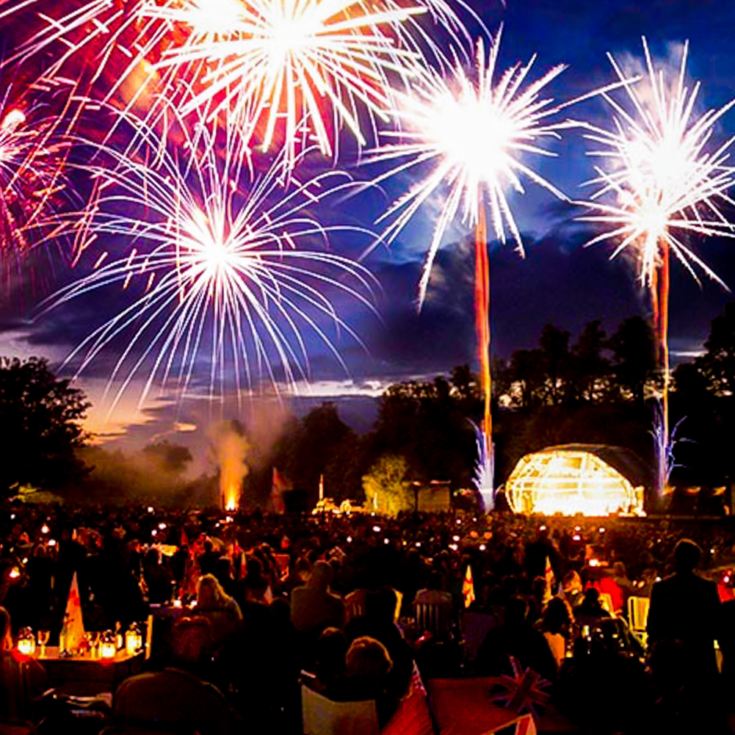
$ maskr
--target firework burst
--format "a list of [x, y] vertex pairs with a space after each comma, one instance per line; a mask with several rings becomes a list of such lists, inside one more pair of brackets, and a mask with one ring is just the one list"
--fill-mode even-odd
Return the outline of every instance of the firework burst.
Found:
[[202, 63], [208, 67], [196, 92], [184, 108], [184, 114], [207, 111], [208, 117], [222, 115], [236, 123], [246, 142], [256, 141], [263, 151], [269, 150], [277, 139], [284, 147], [284, 167], [291, 171], [300, 151], [314, 140], [323, 155], [335, 154], [338, 131], [346, 127], [361, 146], [367, 141], [360, 115], [363, 110], [373, 125], [376, 119], [387, 120], [392, 107], [390, 78], [404, 78], [412, 72], [417, 55], [400, 46], [390, 29], [425, 9], [414, 4], [407, 8], [394, 4], [371, 10], [362, 0], [248, 0], [232, 35], [227, 38], [208, 37], [181, 47], [169, 49], [157, 65], [159, 69]]
[[135, 377], [144, 377], [141, 404], [155, 384], [186, 390], [203, 364], [208, 366], [210, 396], [256, 387], [260, 381], [292, 384], [308, 376], [309, 339], [321, 343], [344, 367], [333, 337], [339, 331], [360, 342], [330, 299], [354, 299], [370, 307], [372, 280], [367, 270], [355, 262], [319, 247], [332, 230], [307, 215], [305, 208], [321, 201], [344, 177], [337, 173], [324, 174], [284, 190], [279, 159], [262, 176], [254, 173], [235, 138], [216, 139], [203, 123], [191, 134], [180, 124], [180, 142], [161, 141], [156, 131], [128, 113], [125, 122], [144, 143], [133, 158], [109, 146], [87, 142], [99, 149], [92, 175], [98, 180], [96, 201], [84, 212], [48, 223], [57, 230], [74, 230], [82, 251], [99, 238], [123, 239], [130, 245], [127, 254], [106, 264], [104, 253], [92, 273], [64, 288], [49, 301], [47, 309], [119, 285], [132, 291], [128, 305], [94, 331], [70, 355], [80, 372], [112, 345], [126, 344], [113, 365], [108, 387], [117, 385], [111, 410]]
[[15, 259], [29, 252], [35, 242], [33, 234], [38, 223], [65, 186], [64, 167], [69, 147], [58, 133], [58, 127], [64, 115], [50, 105], [36, 101], [40, 87], [52, 100], [59, 89], [58, 85], [51, 86], [39, 83], [18, 96], [12, 86], [7, 86], [0, 100], [0, 253], [6, 266], [8, 255]]
[[167, 30], [151, 21], [143, 22], [141, 10], [148, 0], [135, 0], [126, 3], [122, 0], [88, 0], [70, 10], [57, 11], [63, 4], [49, 3], [44, 0], [11, 0], [0, 12], [0, 19], [14, 16], [25, 18], [28, 11], [34, 11], [41, 28], [18, 46], [17, 51], [7, 59], [6, 64], [34, 59], [44, 67], [44, 75], [48, 77], [67, 75], [81, 81], [82, 77], [91, 82], [98, 81], [112, 66], [116, 81], [110, 91], [115, 91], [164, 38]]
[[[735, 183], [735, 170], [728, 162], [733, 137], [715, 145], [713, 139], [718, 122], [735, 104], [735, 99], [722, 107], [697, 114], [700, 83], [688, 84], [686, 74], [688, 46], [684, 45], [678, 69], [674, 72], [656, 68], [644, 38], [645, 75], [638, 83], [626, 86], [625, 95], [619, 99], [610, 94], [603, 95], [613, 113], [611, 129], [586, 125], [588, 139], [597, 147], [589, 153], [605, 163], [596, 167], [597, 177], [590, 183], [597, 188], [589, 201], [581, 203], [590, 208], [591, 213], [579, 219], [601, 225], [604, 230], [587, 244], [616, 242], [611, 258], [624, 252], [634, 254], [641, 284], [649, 290], [663, 380], [661, 428], [656, 431], [668, 441], [669, 433], [668, 395], [670, 378], [668, 335], [670, 266], [672, 256], [699, 282], [699, 272], [724, 286], [721, 279], [694, 251], [689, 242], [692, 236], [714, 236], [735, 237], [735, 229], [726, 212], [735, 204], [727, 192]], [[621, 67], [610, 54], [609, 58], [618, 78], [625, 78]], [[668, 451], [659, 451], [660, 463], [665, 461]], [[660, 478], [668, 477], [662, 466], [659, 471]]]
[[504, 244], [510, 235], [522, 255], [522, 239], [508, 200], [510, 191], [525, 193], [524, 179], [539, 185], [561, 198], [567, 198], [525, 161], [530, 155], [550, 156], [555, 155], [542, 145], [545, 140], [559, 138], [559, 132], [570, 124], [551, 120], [561, 108], [542, 96], [545, 87], [565, 70], [565, 65], [556, 66], [535, 80], [529, 80], [536, 57], [525, 64], [517, 64], [496, 78], [501, 33], [497, 33], [487, 54], [482, 39], [478, 44], [474, 72], [470, 75], [459, 61], [449, 77], [427, 68], [421, 80], [410, 92], [398, 95], [395, 114], [401, 130], [383, 132], [384, 143], [370, 156], [369, 163], [391, 163], [389, 170], [373, 180], [377, 184], [404, 172], [414, 173], [417, 179], [406, 194], [394, 202], [378, 222], [387, 223], [383, 236], [391, 242], [434, 194], [442, 194], [444, 205], [435, 225], [420, 284], [419, 301], [424, 301], [434, 260], [450, 225], [460, 217], [467, 226], [476, 227], [487, 207], [494, 233]]
[[[644, 38], [647, 79], [625, 87], [625, 98], [617, 99], [609, 94], [602, 95], [613, 111], [613, 128], [605, 129], [586, 124], [588, 139], [598, 146], [589, 155], [605, 160], [605, 165], [596, 167], [597, 177], [590, 183], [598, 188], [589, 201], [583, 203], [593, 209], [593, 213], [580, 219], [605, 225], [605, 230], [588, 244], [615, 241], [617, 245], [611, 257], [626, 251], [635, 253], [641, 284], [651, 287], [667, 250], [698, 280], [697, 270], [723, 285], [720, 279], [685, 242], [686, 235], [730, 235], [733, 228], [721, 206], [733, 203], [726, 193], [735, 182], [735, 169], [727, 164], [733, 137], [716, 146], [711, 145], [717, 123], [735, 104], [735, 99], [719, 109], [711, 109], [700, 115], [696, 113], [700, 84], [686, 85], [687, 45], [683, 50], [678, 71], [675, 76], [655, 67]], [[611, 55], [609, 60], [622, 80], [625, 72]]]

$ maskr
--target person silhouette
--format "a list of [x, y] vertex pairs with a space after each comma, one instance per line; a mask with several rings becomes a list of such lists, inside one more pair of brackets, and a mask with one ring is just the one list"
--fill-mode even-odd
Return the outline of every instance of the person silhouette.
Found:
[[[715, 583], [705, 579], [696, 573], [702, 554], [700, 547], [690, 539], [681, 539], [675, 546], [673, 554], [674, 574], [653, 584], [647, 625], [648, 641], [654, 678], [666, 715], [671, 717], [681, 731], [715, 733], [720, 731], [721, 709], [715, 642], [719, 637], [720, 603]], [[702, 731], [703, 717], [708, 721], [707, 728]]]

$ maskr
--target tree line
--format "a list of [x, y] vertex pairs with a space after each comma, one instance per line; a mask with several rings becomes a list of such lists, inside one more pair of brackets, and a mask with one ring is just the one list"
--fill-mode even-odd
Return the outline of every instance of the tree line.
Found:
[[[536, 345], [494, 360], [493, 409], [497, 483], [504, 481], [522, 455], [553, 445], [572, 443], [604, 444], [624, 447], [636, 453], [654, 472], [653, 418], [663, 379], [656, 357], [656, 340], [648, 320], [635, 315], [623, 321], [608, 335], [599, 320], [591, 321], [576, 335], [550, 324], [543, 328]], [[478, 376], [465, 364], [430, 380], [412, 380], [389, 386], [379, 400], [377, 419], [371, 431], [359, 436], [341, 421], [336, 404], [325, 404], [315, 409], [285, 433], [274, 457], [298, 485], [314, 493], [321, 473], [325, 475], [325, 484], [336, 497], [361, 497], [364, 479], [383, 457], [400, 458], [410, 481], [448, 480], [454, 488], [471, 487], [476, 456], [474, 425], [481, 420], [482, 400]], [[735, 302], [713, 321], [701, 355], [674, 367], [671, 380], [671, 425], [677, 427], [672, 485], [713, 487], [728, 484], [735, 475], [735, 455], [729, 446], [735, 430]]]
[[[504, 481], [522, 455], [552, 445], [570, 443], [608, 444], [629, 448], [653, 468], [653, 420], [655, 399], [663, 381], [655, 356], [655, 339], [648, 321], [638, 316], [623, 320], [610, 335], [598, 320], [590, 322], [575, 336], [551, 324], [544, 326], [535, 345], [494, 361], [493, 409], [497, 483]], [[361, 499], [365, 482], [386, 457], [396, 459], [407, 480], [446, 480], [455, 488], [471, 487], [476, 455], [474, 424], [481, 420], [482, 400], [478, 378], [466, 364], [431, 379], [406, 381], [389, 386], [378, 400], [377, 417], [370, 431], [359, 435], [342, 420], [336, 403], [326, 403], [286, 422], [276, 445], [258, 449], [261, 461], [248, 478], [254, 496], [267, 501], [273, 465], [314, 499], [322, 475], [328, 496]], [[45, 360], [1, 358], [0, 365], [0, 437], [4, 456], [0, 468], [0, 491], [11, 492], [26, 484], [57, 491], [80, 483], [109, 497], [125, 492], [118, 478], [144, 486], [151, 466], [169, 474], [166, 482], [182, 477], [191, 457], [187, 449], [166, 443], [149, 447], [144, 452], [145, 465], [120, 472], [128, 460], [122, 455], [108, 455], [90, 444], [82, 426], [89, 405], [85, 396], [67, 380], [56, 377]], [[672, 484], [712, 486], [727, 485], [735, 474], [735, 454], [729, 446], [735, 433], [735, 306], [733, 302], [713, 321], [701, 355], [675, 366], [671, 387], [671, 423], [678, 428]], [[201, 484], [217, 485], [208, 477], [194, 483], [187, 481], [184, 496], [201, 497]]]

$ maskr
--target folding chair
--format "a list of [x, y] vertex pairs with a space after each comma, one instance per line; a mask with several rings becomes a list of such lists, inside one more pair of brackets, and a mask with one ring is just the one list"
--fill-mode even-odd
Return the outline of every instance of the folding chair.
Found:
[[354, 618], [356, 618], [364, 616], [366, 611], [366, 589], [357, 589], [350, 593], [344, 598], [346, 619], [347, 623]]
[[373, 700], [363, 701], [339, 702], [332, 700], [302, 684], [301, 692], [302, 702], [303, 735], [379, 735], [379, 727], [376, 706]]
[[450, 636], [452, 627], [453, 607], [452, 596], [448, 593], [431, 590], [423, 590], [417, 593], [414, 603], [414, 608], [417, 627], [419, 631], [428, 631], [440, 640], [447, 640]]
[[650, 599], [646, 597], [632, 596], [628, 598], [627, 607], [628, 619], [631, 631], [645, 647], [646, 641], [646, 630], [647, 620], [650, 604]]

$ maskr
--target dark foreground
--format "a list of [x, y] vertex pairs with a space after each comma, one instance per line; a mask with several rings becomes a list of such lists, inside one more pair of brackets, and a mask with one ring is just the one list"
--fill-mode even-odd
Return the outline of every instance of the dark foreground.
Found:
[[[305, 729], [319, 735], [344, 701], [367, 733], [487, 732], [531, 711], [540, 730], [597, 733], [726, 732], [735, 664], [735, 611], [728, 563], [734, 559], [735, 526], [728, 521], [526, 518], [503, 515], [408, 515], [394, 520], [370, 515], [303, 517], [165, 511], [152, 508], [59, 509], [5, 505], [0, 516], [0, 604], [7, 610], [0, 687], [0, 722], [41, 723], [41, 731], [204, 733], [299, 733]], [[150, 630], [146, 652], [100, 661], [103, 641], [136, 623]], [[112, 712], [95, 703], [100, 717], [78, 714], [58, 693], [87, 694], [114, 690]], [[75, 574], [86, 637], [76, 640], [67, 602]], [[26, 660], [17, 647], [30, 628], [33, 638], [49, 630], [49, 641]], [[62, 625], [68, 613], [64, 637], [70, 656], [57, 655]], [[673, 554], [678, 540], [686, 535], [700, 546], [685, 545]], [[58, 697], [37, 698], [51, 684]]]

